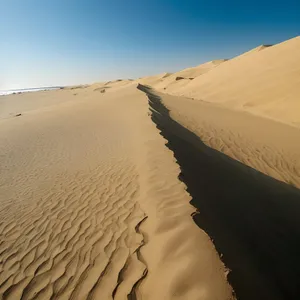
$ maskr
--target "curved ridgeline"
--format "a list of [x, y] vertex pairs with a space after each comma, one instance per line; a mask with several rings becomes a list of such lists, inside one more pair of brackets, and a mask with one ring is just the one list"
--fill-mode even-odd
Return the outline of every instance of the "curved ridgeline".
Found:
[[148, 87], [139, 84], [139, 89], [148, 95], [153, 121], [161, 131], [162, 136], [168, 140], [167, 147], [173, 151], [182, 172], [180, 178], [186, 185], [188, 191], [192, 197], [191, 203], [200, 211], [193, 217], [197, 225], [207, 232], [212, 239], [225, 264], [231, 271], [228, 278], [235, 291], [237, 299], [249, 300], [258, 299], [270, 300], [299, 299], [300, 289], [300, 262], [299, 258], [300, 248], [300, 221], [299, 217], [300, 205], [300, 194], [298, 189], [263, 174], [205, 145], [200, 138], [172, 119], [167, 108], [163, 105], [162, 100], [155, 92]]

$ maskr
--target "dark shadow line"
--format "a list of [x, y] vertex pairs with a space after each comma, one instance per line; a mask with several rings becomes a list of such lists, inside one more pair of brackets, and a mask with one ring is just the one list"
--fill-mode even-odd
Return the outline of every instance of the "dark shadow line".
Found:
[[233, 159], [220, 152], [205, 145], [200, 138], [172, 119], [167, 108], [163, 104], [160, 97], [148, 87], [139, 84], [138, 89], [147, 94], [152, 115], [152, 119], [164, 138], [168, 141], [166, 146], [173, 151], [176, 159], [181, 169], [179, 179], [185, 183], [188, 191], [192, 198], [191, 203], [201, 213], [193, 215], [194, 222], [206, 232], [211, 238], [224, 263], [231, 271], [228, 276], [228, 280], [234, 289], [237, 299], [250, 300], [267, 300], [300, 299], [300, 193], [298, 189], [268, 176]]

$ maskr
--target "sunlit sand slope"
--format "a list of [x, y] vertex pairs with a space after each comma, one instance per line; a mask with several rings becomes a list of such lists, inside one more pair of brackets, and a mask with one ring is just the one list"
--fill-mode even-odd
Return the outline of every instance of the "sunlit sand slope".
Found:
[[[17, 95], [31, 102], [20, 107], [21, 116], [10, 116], [1, 120], [0, 133], [1, 176], [0, 183], [0, 294], [3, 299], [202, 299], [231, 299], [232, 291], [227, 282], [225, 269], [209, 237], [195, 225], [191, 217], [196, 209], [189, 204], [190, 198], [183, 183], [178, 180], [179, 170], [172, 152], [165, 147], [165, 141], [149, 117], [148, 98], [129, 81], [102, 84], [65, 90]], [[34, 105], [40, 97], [44, 97], [44, 104]], [[6, 110], [13, 111], [15, 106]]]

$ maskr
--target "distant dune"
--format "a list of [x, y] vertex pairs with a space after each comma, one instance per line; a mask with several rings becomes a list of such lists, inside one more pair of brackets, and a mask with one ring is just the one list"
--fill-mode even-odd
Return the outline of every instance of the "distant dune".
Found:
[[246, 56], [250, 54], [253, 54], [254, 52], [258, 52], [266, 49], [274, 45], [261, 45], [259, 46], [254, 48], [246, 52], [245, 52], [238, 56], [236, 57], [242, 57]]
[[[171, 74], [168, 77], [162, 78], [157, 82], [155, 82], [151, 84], [154, 88], [159, 89], [167, 90], [168, 91], [173, 89], [171, 88], [174, 88], [186, 85], [188, 82], [196, 77], [205, 73], [211, 70], [226, 60], [213, 60], [215, 61], [208, 62], [199, 66], [185, 69], [181, 71]], [[177, 82], [179, 77], [180, 78], [184, 80], [181, 82]], [[138, 81], [141, 83], [144, 81]]]
[[157, 84], [167, 79], [171, 74], [172, 73], [162, 73], [157, 75], [145, 77], [138, 79], [135, 81], [141, 84], [147, 85], [151, 85], [152, 86]]
[[215, 60], [171, 74], [167, 73], [136, 79], [119, 80], [69, 87], [58, 90], [1, 96], [0, 103], [0, 299], [22, 299], [181, 300], [192, 299], [206, 300], [263, 299], [282, 300], [299, 298], [300, 206], [300, 36], [274, 46], [260, 46], [232, 59]]
[[283, 300], [288, 299], [299, 299], [299, 285], [300, 265], [298, 261], [300, 228], [299, 222], [300, 200], [300, 130], [284, 124], [239, 111], [229, 109], [206, 102], [160, 93], [143, 85], [138, 88], [147, 94], [152, 112], [152, 119], [168, 142], [166, 146], [173, 151], [177, 162], [181, 169], [180, 179], [187, 185], [187, 190], [192, 197], [191, 203], [199, 209], [199, 214], [194, 215], [195, 222], [211, 236], [226, 266], [231, 270], [228, 278], [233, 287], [238, 299], [248, 300], [261, 299]]
[[[152, 86], [160, 90], [164, 89], [168, 94], [180, 95], [205, 101], [222, 104], [230, 108], [242, 110], [267, 117], [296, 126], [300, 127], [300, 103], [299, 99], [300, 91], [300, 36], [273, 46], [260, 46], [239, 56], [218, 65], [218, 68], [213, 68], [208, 72], [204, 72], [192, 80], [187, 80], [173, 84], [168, 80]], [[173, 75], [180, 76], [180, 72]], [[187, 77], [193, 77], [190, 73]]]

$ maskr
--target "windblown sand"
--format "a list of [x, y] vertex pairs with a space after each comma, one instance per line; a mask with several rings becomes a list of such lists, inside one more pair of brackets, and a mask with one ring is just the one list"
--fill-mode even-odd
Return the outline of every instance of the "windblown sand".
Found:
[[[101, 94], [98, 89], [101, 84], [82, 88], [32, 93], [2, 97], [0, 101], [6, 106], [0, 128], [1, 177], [0, 182], [1, 207], [0, 214], [0, 294], [3, 299], [189, 299], [231, 299], [232, 291], [226, 280], [226, 271], [210, 239], [192, 220], [191, 215], [195, 210], [189, 203], [190, 197], [177, 177], [180, 171], [171, 151], [165, 147], [165, 141], [150, 119], [147, 97], [130, 82], [106, 84], [107, 91]], [[13, 114], [22, 112], [20, 117]]]
[[[300, 114], [299, 98], [300, 77], [299, 37], [270, 47], [261, 46], [230, 60], [216, 60], [172, 74], [168, 73], [132, 80], [120, 80], [48, 91], [0, 97], [0, 299], [174, 299], [225, 300], [234, 299], [233, 289], [245, 299], [294, 299], [299, 293], [297, 286], [298, 268], [287, 267], [297, 262], [297, 244], [300, 228], [298, 223], [300, 175]], [[229, 271], [221, 260], [224, 251], [223, 261], [233, 265], [232, 289], [227, 277]]]
[[177, 73], [181, 77], [180, 72], [172, 74], [173, 79], [170, 83], [165, 80], [154, 81], [153, 76], [151, 81], [144, 81], [142, 83], [169, 94], [183, 96], [221, 105], [231, 109], [250, 112], [251, 114], [258, 115], [269, 118], [300, 128], [300, 103], [299, 99], [300, 91], [300, 36], [272, 46], [261, 46], [241, 55], [226, 61], [222, 60], [215, 61], [201, 65], [195, 68], [190, 68], [191, 72], [185, 72], [182, 80], [175, 80]]
[[276, 45], [259, 46], [241, 55], [230, 60], [216, 60], [166, 76], [158, 75], [138, 80], [138, 82], [159, 91], [163, 102], [170, 111], [170, 115], [177, 121], [198, 136], [209, 146], [259, 171], [300, 188], [300, 144], [299, 140], [300, 110], [300, 50], [300, 36]]
[[295, 186], [300, 187], [300, 130], [291, 126], [244, 112], [240, 112], [200, 101], [158, 93], [162, 98], [163, 102], [170, 111], [173, 118], [189, 130], [199, 136], [204, 143], [210, 147], [219, 151], [240, 162], [274, 178]]

